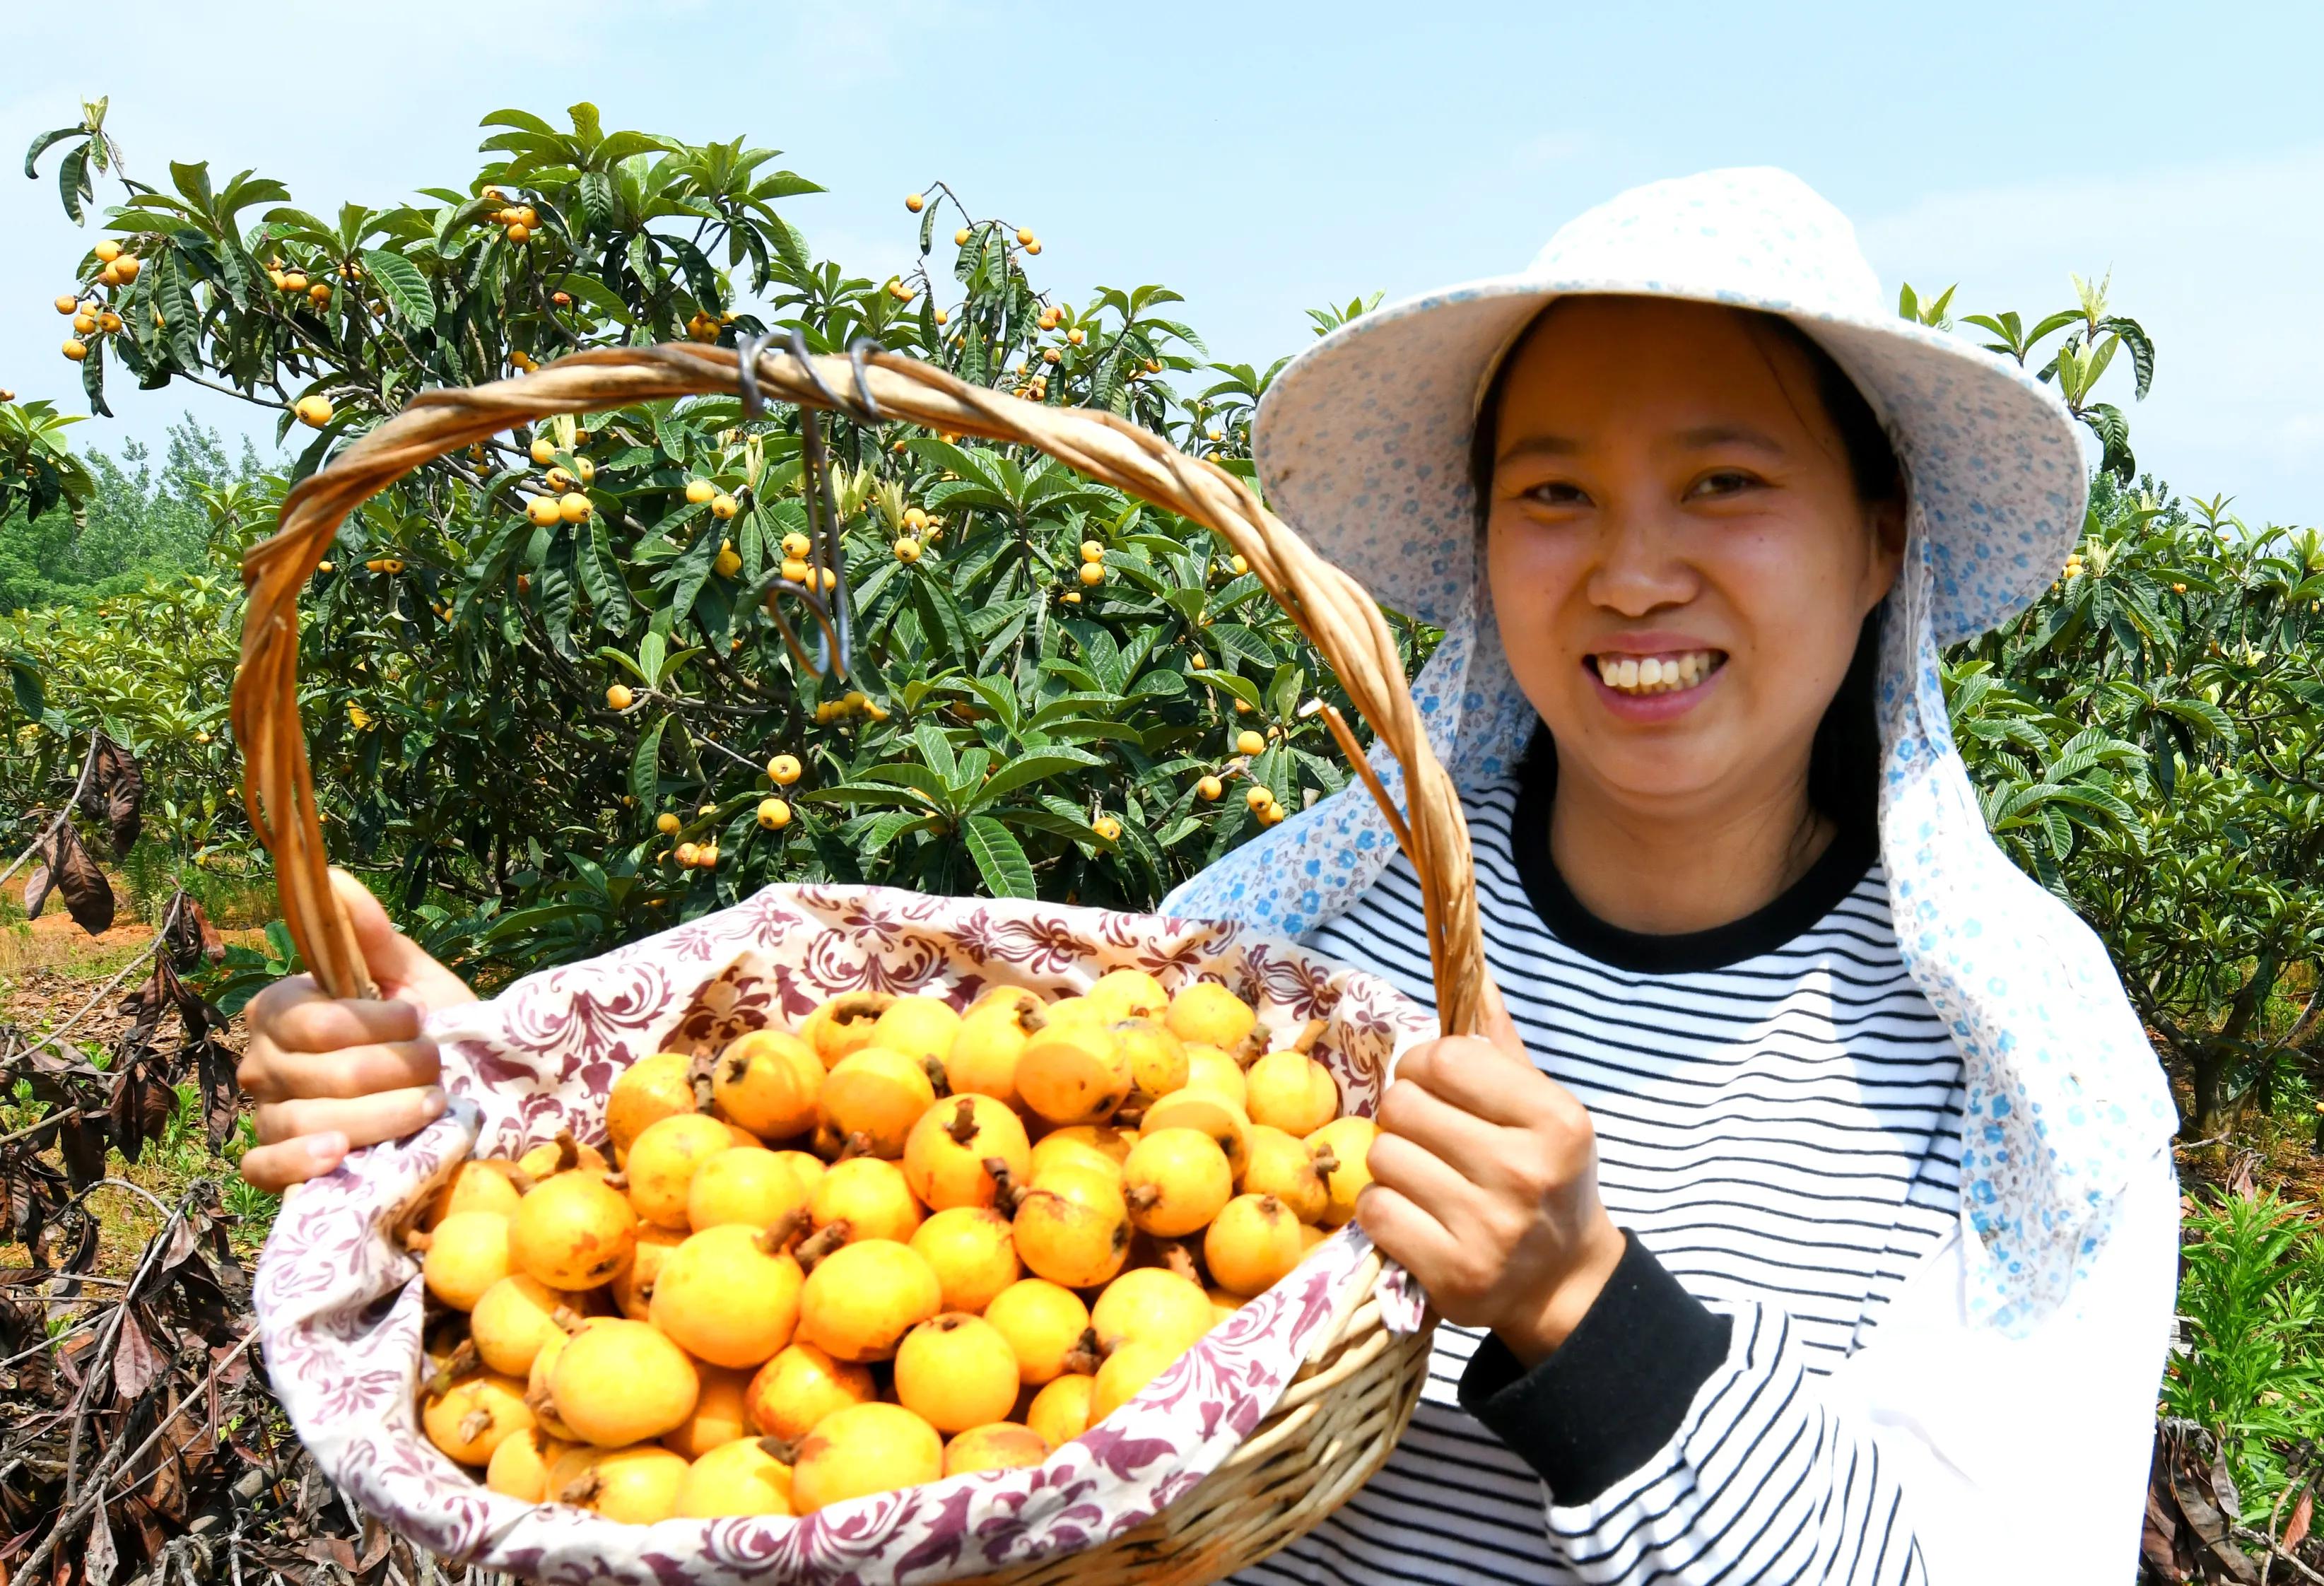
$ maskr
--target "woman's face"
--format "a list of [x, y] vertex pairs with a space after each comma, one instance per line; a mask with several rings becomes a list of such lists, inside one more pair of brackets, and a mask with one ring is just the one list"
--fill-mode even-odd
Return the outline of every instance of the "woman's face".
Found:
[[1840, 434], [1821, 403], [1812, 366], [1799, 349], [1720, 307], [1638, 298], [1575, 297], [1546, 314], [1515, 353], [1502, 391], [1488, 524], [1490, 590], [1514, 675], [1556, 740], [1562, 788], [1572, 778], [1638, 806], [1673, 811], [1762, 798], [1803, 779], [1814, 731], [1849, 666], [1863, 620], [1891, 586], [1902, 555], [1902, 512], [1858, 502]]

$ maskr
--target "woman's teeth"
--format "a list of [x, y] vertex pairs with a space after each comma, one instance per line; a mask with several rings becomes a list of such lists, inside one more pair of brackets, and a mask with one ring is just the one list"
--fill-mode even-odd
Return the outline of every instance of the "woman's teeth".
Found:
[[1675, 691], [1694, 686], [1716, 669], [1722, 658], [1714, 650], [1701, 650], [1660, 656], [1602, 655], [1591, 658], [1600, 678], [1608, 687], [1628, 694], [1645, 695]]

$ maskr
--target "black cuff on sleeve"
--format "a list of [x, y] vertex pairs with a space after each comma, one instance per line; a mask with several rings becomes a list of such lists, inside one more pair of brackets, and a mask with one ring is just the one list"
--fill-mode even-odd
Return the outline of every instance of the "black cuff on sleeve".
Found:
[[1732, 1323], [1690, 1296], [1632, 1233], [1624, 1230], [1625, 1252], [1607, 1285], [1564, 1343], [1529, 1373], [1497, 1336], [1488, 1334], [1472, 1356], [1458, 1388], [1462, 1406], [1534, 1467], [1558, 1504], [1586, 1503], [1641, 1466], [1675, 1434], [1698, 1389], [1726, 1358]]

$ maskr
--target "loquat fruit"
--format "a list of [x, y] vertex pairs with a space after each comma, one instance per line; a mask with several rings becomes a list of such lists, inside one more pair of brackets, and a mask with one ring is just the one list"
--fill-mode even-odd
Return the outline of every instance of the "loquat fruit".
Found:
[[[693, 1414], [701, 1386], [697, 1369], [682, 1348], [650, 1322], [599, 1317], [569, 1336], [554, 1355], [548, 1377], [548, 1398], [557, 1416], [584, 1441], [607, 1449], [658, 1439], [685, 1425]], [[662, 1280], [669, 1276], [666, 1260]]]
[[1109, 842], [1118, 841], [1123, 830], [1119, 820], [1110, 815], [1098, 816], [1092, 824], [1092, 829], [1100, 837]]
[[1036, 1179], [1053, 1166], [1074, 1165], [1099, 1169], [1120, 1182], [1124, 1163], [1139, 1137], [1134, 1132], [1105, 1124], [1070, 1126], [1051, 1130], [1033, 1146], [1032, 1176]]
[[751, 1379], [744, 1393], [750, 1424], [761, 1433], [792, 1443], [805, 1437], [825, 1415], [855, 1404], [873, 1402], [879, 1395], [878, 1384], [868, 1367], [837, 1359], [812, 1343], [795, 1342], [760, 1368]]
[[1109, 1028], [1063, 1026], [1053, 1014], [1044, 1028], [1028, 1040], [1019, 1057], [1014, 1076], [1019, 1097], [1030, 1110], [1049, 1122], [1066, 1125], [1105, 1121], [1120, 1106], [1134, 1086], [1129, 1060]]
[[1009, 1342], [992, 1324], [965, 1312], [946, 1312], [911, 1330], [899, 1347], [895, 1357], [894, 1381], [898, 1401], [943, 1433], [954, 1434], [1005, 1418], [1014, 1407], [1019, 1387], [1018, 1364]]
[[994, 1205], [1003, 1183], [1023, 1184], [1031, 1176], [1031, 1148], [1020, 1119], [1005, 1102], [986, 1095], [965, 1093], [929, 1106], [911, 1128], [903, 1151], [903, 1171], [912, 1194], [933, 1211]]
[[1148, 1342], [1167, 1344], [1179, 1352], [1194, 1345], [1216, 1322], [1212, 1302], [1202, 1286], [1181, 1274], [1163, 1268], [1148, 1267], [1126, 1270], [1106, 1286], [1091, 1309], [1091, 1323], [1102, 1352], [1109, 1354], [1129, 1342]]
[[474, 1159], [464, 1161], [436, 1192], [420, 1226], [431, 1231], [454, 1213], [475, 1211], [493, 1212], [504, 1216], [514, 1213], [521, 1194], [511, 1175], [516, 1170], [512, 1163]]
[[897, 561], [908, 565], [918, 561], [921, 554], [921, 546], [918, 539], [909, 536], [903, 536], [895, 540], [891, 549]]
[[791, 1468], [770, 1451], [765, 1439], [740, 1438], [719, 1444], [697, 1457], [687, 1471], [674, 1500], [673, 1514], [678, 1517], [703, 1518], [792, 1514]]
[[936, 1275], [945, 1309], [981, 1314], [996, 1296], [1021, 1277], [1021, 1265], [1016, 1254], [1009, 1219], [988, 1206], [959, 1205], [935, 1213], [914, 1231], [908, 1242]]
[[736, 516], [740, 506], [733, 496], [721, 493], [714, 495], [710, 503], [711, 514], [721, 521], [730, 520]]
[[625, 685], [616, 683], [607, 688], [605, 697], [608, 708], [617, 712], [628, 711], [635, 699], [632, 691]]
[[[1191, 1083], [1187, 1086], [1162, 1097], [1149, 1105], [1140, 1121], [1140, 1140], [1167, 1128], [1186, 1127], [1210, 1137], [1224, 1154], [1233, 1175], [1240, 1177], [1247, 1162], [1247, 1132], [1251, 1124], [1242, 1107], [1222, 1093]], [[1190, 1064], [1198, 1054], [1190, 1054]]]
[[1266, 743], [1262, 733], [1246, 728], [1239, 733], [1235, 741], [1236, 752], [1248, 757], [1256, 757], [1265, 751]]
[[1223, 793], [1223, 785], [1220, 779], [1214, 775], [1205, 774], [1197, 780], [1196, 788], [1197, 796], [1205, 801], [1216, 801]]
[[1267, 1124], [1304, 1139], [1340, 1114], [1338, 1086], [1329, 1070], [1302, 1051], [1286, 1050], [1269, 1053], [1254, 1063], [1245, 1074], [1248, 1114], [1252, 1124]]
[[1019, 1059], [1035, 1030], [1044, 1022], [1039, 999], [1028, 992], [1010, 991], [1005, 999], [984, 1002], [965, 1013], [944, 1059], [948, 1085], [954, 1093], [985, 1095], [1014, 1107], [1019, 1098], [1014, 1076]]
[[960, 1029], [961, 1015], [942, 997], [918, 994], [897, 998], [881, 1011], [874, 1025], [871, 1043], [922, 1062], [941, 1064]]
[[1371, 1181], [1367, 1155], [1379, 1131], [1376, 1124], [1368, 1118], [1347, 1116], [1334, 1120], [1304, 1137], [1318, 1174], [1326, 1186], [1330, 1203], [1319, 1222], [1326, 1228], [1341, 1227], [1352, 1219], [1358, 1194]]
[[906, 1244], [886, 1240], [866, 1240], [844, 1246], [818, 1261], [807, 1276], [800, 1304], [798, 1336], [838, 1359], [863, 1362], [891, 1359], [908, 1330], [939, 1314], [941, 1287], [927, 1262]]
[[1131, 1222], [1143, 1231], [1165, 1238], [1183, 1238], [1205, 1227], [1233, 1195], [1235, 1176], [1224, 1150], [1212, 1136], [1191, 1127], [1146, 1128], [1122, 1166], [1123, 1197]]
[[627, 1198], [606, 1183], [602, 1170], [586, 1168], [555, 1174], [541, 1180], [521, 1198], [516, 1213], [507, 1220], [512, 1266], [552, 1287], [571, 1292], [593, 1288], [610, 1283], [629, 1262], [635, 1242], [637, 1216]]
[[562, 1335], [565, 1330], [557, 1314], [560, 1310], [577, 1318], [584, 1302], [579, 1295], [554, 1289], [530, 1276], [517, 1272], [496, 1282], [480, 1296], [470, 1314], [470, 1337], [487, 1368], [513, 1379], [526, 1379], [540, 1348], [549, 1337]]
[[945, 1477], [978, 1471], [1028, 1468], [1042, 1463], [1051, 1452], [1051, 1444], [1043, 1434], [1019, 1423], [999, 1421], [964, 1430], [950, 1439], [945, 1445], [943, 1468]]
[[469, 1311], [491, 1286], [511, 1274], [512, 1267], [510, 1249], [511, 1218], [494, 1211], [453, 1213], [429, 1232], [422, 1264], [423, 1281], [429, 1292], [454, 1310]]
[[540, 527], [551, 527], [562, 521], [561, 511], [557, 498], [548, 495], [537, 495], [530, 498], [526, 504], [526, 514], [530, 521]]
[[549, 1486], [550, 1500], [577, 1507], [624, 1524], [650, 1525], [674, 1517], [688, 1469], [687, 1461], [667, 1448], [650, 1446], [613, 1447], [571, 1451], [552, 1466]]
[[[816, 1122], [818, 1099], [826, 1074], [813, 1047], [798, 1037], [777, 1029], [764, 1028], [745, 1033], [729, 1044], [712, 1065], [713, 1098], [725, 1117], [761, 1137], [775, 1140], [807, 1132]], [[766, 822], [761, 806], [761, 825], [779, 825], [788, 821]]]
[[799, 1037], [816, 1049], [827, 1069], [836, 1065], [843, 1058], [872, 1044], [877, 1019], [894, 999], [891, 994], [879, 991], [844, 992], [819, 1005], [800, 1026]]
[[907, 195], [905, 200], [905, 206], [909, 213], [919, 213], [925, 206], [925, 197], [917, 191]]
[[1157, 1017], [1137, 1016], [1115, 1021], [1111, 1029], [1130, 1064], [1134, 1089], [1149, 1096], [1157, 1096], [1185, 1086], [1188, 1077], [1188, 1064], [1185, 1044]]
[[1330, 1194], [1304, 1140], [1278, 1128], [1254, 1122], [1246, 1134], [1246, 1164], [1236, 1188], [1243, 1193], [1271, 1195], [1287, 1206], [1299, 1222], [1318, 1224], [1330, 1204]]
[[422, 1430], [438, 1449], [457, 1462], [475, 1467], [487, 1466], [502, 1441], [534, 1427], [534, 1416], [525, 1403], [523, 1384], [517, 1379], [487, 1371], [458, 1380], [441, 1393], [424, 1396], [421, 1406]]
[[576, 524], [587, 521], [595, 510], [587, 496], [577, 492], [567, 492], [558, 498], [560, 520], [568, 524]]
[[1012, 1219], [1012, 1234], [1019, 1259], [1034, 1274], [1071, 1288], [1093, 1288], [1106, 1282], [1122, 1268], [1130, 1249], [1130, 1225], [1122, 1185], [1112, 1177], [1088, 1167], [1063, 1164], [1038, 1176], [1020, 1199]]
[[1026, 1413], [1026, 1425], [1041, 1434], [1053, 1449], [1081, 1435], [1090, 1426], [1095, 1381], [1093, 1374], [1070, 1373], [1055, 1378], [1035, 1393]]
[[687, 1205], [689, 1228], [697, 1232], [717, 1226], [742, 1225], [757, 1231], [792, 1218], [804, 1219], [809, 1194], [791, 1164], [779, 1155], [761, 1147], [738, 1145], [708, 1157], [698, 1165], [689, 1183]]
[[816, 1183], [807, 1197], [809, 1218], [817, 1231], [831, 1230], [841, 1242], [876, 1240], [907, 1244], [922, 1224], [923, 1212], [903, 1172], [894, 1161], [864, 1155], [835, 1163]]
[[689, 503], [697, 505], [708, 503], [719, 493], [714, 483], [709, 479], [697, 476], [689, 480], [685, 490], [685, 497]]
[[329, 425], [335, 410], [328, 400], [319, 395], [311, 394], [299, 400], [295, 407], [296, 415], [300, 421], [313, 428], [320, 429]]
[[1104, 582], [1106, 572], [1104, 566], [1101, 563], [1085, 562], [1081, 565], [1077, 576], [1084, 586], [1094, 586]]
[[1250, 1296], [1264, 1292], [1297, 1266], [1306, 1248], [1299, 1221], [1287, 1206], [1272, 1195], [1247, 1194], [1237, 1197], [1222, 1208], [1204, 1236], [1204, 1263], [1215, 1283], [1229, 1292]]
[[663, 1117], [637, 1134], [625, 1157], [630, 1201], [640, 1217], [666, 1229], [685, 1230], [689, 1227], [688, 1199], [693, 1176], [704, 1161], [737, 1145], [727, 1123], [706, 1113], [688, 1111]]
[[1166, 1012], [1169, 998], [1157, 980], [1146, 972], [1131, 968], [1117, 968], [1102, 974], [1084, 996], [1111, 1021], [1137, 1018], [1162, 1018]]
[[715, 1449], [727, 1445], [752, 1434], [746, 1397], [750, 1373], [714, 1366], [697, 1369], [701, 1383], [694, 1414], [684, 1425], [661, 1438], [663, 1445], [691, 1461], [697, 1461]]
[[1127, 1403], [1184, 1354], [1185, 1350], [1157, 1341], [1130, 1341], [1108, 1355], [1097, 1371], [1092, 1391], [1092, 1425], [1100, 1422]]
[[910, 1129], [936, 1098], [927, 1064], [884, 1046], [865, 1046], [839, 1061], [829, 1072], [819, 1098], [820, 1119], [844, 1142], [862, 1134], [861, 1149], [890, 1160], [901, 1157]]
[[1018, 1362], [1020, 1383], [1038, 1388], [1069, 1373], [1085, 1374], [1095, 1369], [1094, 1341], [1088, 1307], [1070, 1288], [1040, 1277], [1027, 1277], [1007, 1286], [987, 1305], [982, 1318], [1003, 1335]]
[[782, 1226], [762, 1229], [730, 1222], [695, 1232], [663, 1259], [650, 1298], [650, 1321], [654, 1327], [696, 1359], [729, 1368], [756, 1368], [788, 1344], [798, 1323], [805, 1275], [781, 1242]]
[[801, 1443], [792, 1473], [792, 1504], [797, 1514], [809, 1515], [830, 1504], [932, 1481], [943, 1474], [943, 1448], [941, 1435], [921, 1417], [901, 1406], [873, 1402], [840, 1410], [825, 1418]]
[[[1226, 987], [1213, 981], [1196, 981], [1185, 985], [1171, 1000], [1164, 1016], [1167, 1028], [1184, 1042], [1206, 1045], [1230, 1051], [1240, 1046], [1256, 1025], [1256, 1011]], [[1215, 798], [1214, 792], [1204, 796]]]
[[632, 1320], [649, 1320], [652, 1288], [663, 1261], [688, 1235], [681, 1231], [662, 1228], [651, 1223], [640, 1223], [631, 1262], [606, 1289], [622, 1315]]
[[537, 1425], [508, 1435], [497, 1444], [486, 1465], [485, 1484], [488, 1489], [530, 1503], [544, 1502], [549, 1465], [569, 1447]]

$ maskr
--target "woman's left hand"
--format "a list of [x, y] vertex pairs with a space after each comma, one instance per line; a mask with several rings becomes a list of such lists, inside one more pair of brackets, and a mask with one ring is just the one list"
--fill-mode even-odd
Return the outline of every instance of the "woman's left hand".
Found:
[[1374, 1181], [1357, 1199], [1356, 1219], [1380, 1249], [1414, 1275], [1441, 1314], [1456, 1323], [1490, 1328], [1527, 1368], [1551, 1354], [1580, 1322], [1620, 1261], [1625, 1241], [1600, 1200], [1593, 1125], [1573, 1095], [1536, 1067], [1496, 994], [1484, 1010], [1485, 1037], [1445, 1037], [1404, 1053], [1376, 1117], [1381, 1130], [1367, 1157]]

